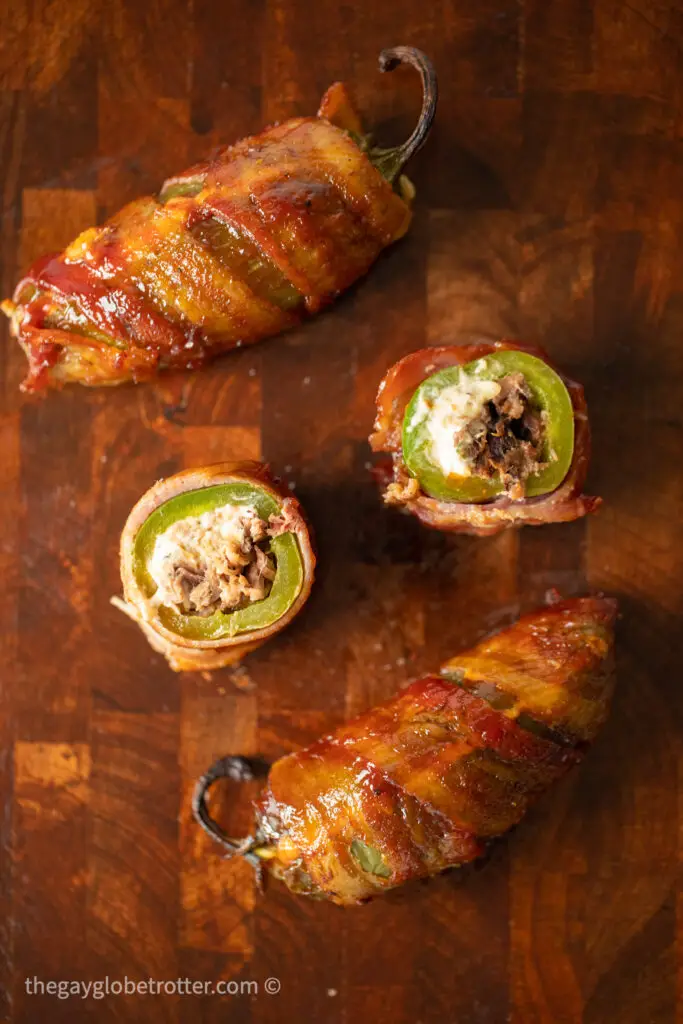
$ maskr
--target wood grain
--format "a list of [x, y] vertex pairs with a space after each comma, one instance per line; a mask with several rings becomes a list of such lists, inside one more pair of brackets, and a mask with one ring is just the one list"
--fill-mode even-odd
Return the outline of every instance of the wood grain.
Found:
[[[12, 0], [0, 15], [0, 283], [4, 296], [31, 260], [212, 150], [275, 119], [312, 112], [330, 81], [347, 78], [378, 138], [389, 143], [408, 135], [420, 100], [410, 72], [378, 76], [375, 57], [382, 46], [421, 45], [438, 64], [442, 97], [433, 137], [410, 171], [419, 192], [412, 231], [338, 305], [301, 329], [230, 356], [200, 374], [96, 393], [77, 388], [36, 401], [18, 394], [24, 356], [4, 335], [0, 348], [1, 576], [6, 588], [0, 618], [0, 1017], [14, 1024], [67, 1021], [267, 1024], [277, 1021], [394, 1024], [667, 1024], [683, 1020], [682, 761], [683, 557], [681, 553], [683, 390], [683, 8], [677, 0], [396, 0], [354, 5], [292, 0], [31, 3]], [[349, 912], [291, 897], [274, 883], [261, 895], [246, 864], [226, 861], [192, 822], [188, 803], [194, 779], [218, 754], [259, 753], [270, 759], [293, 750], [542, 599], [553, 586], [568, 594], [603, 588], [621, 600], [618, 694], [610, 723], [581, 770], [546, 798], [488, 861]], [[368, 473], [368, 437], [377, 382], [395, 359], [420, 346], [508, 334], [538, 342], [587, 389], [595, 440], [589, 487], [606, 501], [592, 520], [479, 540], [440, 536], [382, 507]], [[318, 581], [306, 610], [286, 632], [233, 670], [178, 679], [108, 600], [118, 590], [117, 539], [131, 505], [157, 479], [182, 468], [233, 457], [265, 458], [301, 499], [313, 522], [320, 557]], [[280, 978], [280, 994], [115, 996], [68, 1000], [26, 993], [25, 978], [45, 980], [172, 979], [233, 983]], [[251, 785], [217, 811], [231, 828], [247, 830]]]

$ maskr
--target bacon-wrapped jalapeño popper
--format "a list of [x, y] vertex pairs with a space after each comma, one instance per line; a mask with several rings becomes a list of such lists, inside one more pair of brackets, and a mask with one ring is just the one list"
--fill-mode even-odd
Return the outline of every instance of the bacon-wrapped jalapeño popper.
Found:
[[240, 842], [230, 839], [208, 810], [207, 791], [219, 778], [243, 779], [253, 777], [248, 759], [228, 757], [216, 762], [196, 787], [192, 808], [201, 825], [230, 852], [240, 854], [287, 885], [290, 890], [350, 906], [414, 879], [427, 877], [478, 858], [488, 842], [521, 821], [530, 803], [577, 762], [605, 719], [613, 687], [612, 652], [616, 602], [596, 597], [568, 600], [532, 614], [445, 664], [440, 674], [417, 680], [389, 701], [370, 710], [301, 751], [284, 757], [271, 766], [264, 792], [255, 806], [255, 834]]
[[298, 502], [276, 487], [263, 464], [247, 463], [221, 464], [180, 473], [155, 484], [138, 502], [128, 517], [121, 539], [121, 573], [125, 600], [114, 598], [112, 602], [138, 623], [152, 646], [165, 655], [174, 670], [209, 670], [233, 663], [280, 631], [294, 618], [310, 595], [315, 563], [309, 532]]
[[157, 197], [146, 197], [132, 202], [100, 228], [85, 230], [62, 254], [46, 256], [34, 264], [16, 288], [13, 299], [0, 304], [30, 362], [24, 389], [36, 390], [73, 381], [92, 386], [149, 378], [165, 367], [193, 368], [222, 352], [283, 331], [319, 309], [365, 274], [383, 249], [408, 231], [413, 187], [400, 170], [424, 142], [434, 117], [437, 80], [428, 58], [413, 48], [397, 47], [379, 55], [383, 72], [407, 62], [420, 70], [424, 91], [422, 115], [406, 144], [386, 151], [372, 146], [341, 82], [329, 87], [316, 117], [291, 119], [219, 151], [214, 158], [166, 181]]
[[385, 375], [377, 396], [377, 414], [370, 443], [374, 451], [391, 455], [376, 471], [387, 504], [398, 506], [436, 529], [480, 535], [493, 534], [509, 527], [571, 521], [597, 509], [601, 499], [581, 495], [590, 455], [590, 431], [583, 388], [557, 371], [541, 349], [507, 341], [430, 348], [414, 352], [395, 364]]

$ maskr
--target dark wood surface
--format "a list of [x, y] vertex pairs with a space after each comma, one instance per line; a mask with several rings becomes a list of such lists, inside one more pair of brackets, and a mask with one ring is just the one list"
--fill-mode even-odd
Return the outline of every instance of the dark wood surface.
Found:
[[[440, 75], [441, 101], [433, 137], [411, 171], [419, 193], [412, 232], [338, 305], [303, 329], [230, 356], [205, 373], [110, 391], [69, 390], [33, 401], [17, 391], [25, 361], [3, 327], [1, 457], [0, 938], [3, 1019], [14, 1022], [286, 1022], [401, 1024], [665, 1024], [682, 1019], [678, 780], [683, 712], [681, 696], [683, 303], [680, 238], [683, 227], [683, 6], [663, 0], [456, 0], [378, 0], [355, 4], [290, 0], [14, 1], [3, 5], [0, 50], [1, 289], [6, 296], [27, 263], [214, 148], [276, 119], [313, 111], [328, 82], [345, 77], [382, 138], [397, 140], [408, 132], [418, 107], [417, 84], [409, 73], [378, 78], [375, 55], [385, 45], [415, 44], [431, 53]], [[189, 818], [191, 783], [217, 754], [260, 752], [271, 759], [298, 746], [542, 599], [549, 586], [570, 594], [599, 587], [621, 598], [618, 694], [610, 722], [582, 768], [546, 799], [486, 864], [348, 911], [292, 897], [276, 886], [259, 896], [247, 865], [226, 863]], [[587, 390], [595, 433], [590, 485], [606, 502], [592, 520], [480, 539], [443, 537], [383, 509], [367, 473], [374, 390], [389, 363], [422, 345], [502, 335], [539, 341]], [[316, 526], [321, 568], [312, 598], [296, 624], [234, 671], [177, 678], [108, 600], [118, 590], [117, 539], [131, 505], [154, 480], [175, 470], [234, 456], [262, 457], [295, 488]], [[44, 979], [281, 980], [278, 996], [53, 998], [27, 995], [24, 978]]]

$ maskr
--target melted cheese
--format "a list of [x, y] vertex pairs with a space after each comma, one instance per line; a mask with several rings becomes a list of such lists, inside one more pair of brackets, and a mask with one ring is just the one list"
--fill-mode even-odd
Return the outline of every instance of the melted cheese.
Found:
[[467, 425], [481, 415], [484, 406], [500, 393], [500, 385], [496, 381], [482, 380], [463, 375], [459, 383], [442, 389], [432, 403], [422, 399], [415, 411], [412, 426], [424, 421], [431, 444], [431, 458], [444, 474], [464, 477], [471, 476], [471, 468], [458, 452], [454, 440]]

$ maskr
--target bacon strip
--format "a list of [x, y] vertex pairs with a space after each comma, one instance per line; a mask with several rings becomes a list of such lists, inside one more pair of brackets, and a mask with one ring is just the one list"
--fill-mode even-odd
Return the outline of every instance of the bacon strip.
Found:
[[450, 366], [461, 365], [503, 350], [516, 350], [530, 353], [552, 365], [542, 349], [507, 340], [494, 343], [482, 343], [463, 346], [446, 346], [419, 350], [407, 356], [390, 368], [380, 385], [377, 397], [377, 413], [370, 443], [373, 450], [392, 456], [377, 467], [375, 474], [385, 493], [385, 501], [403, 508], [427, 525], [443, 531], [467, 533], [480, 536], [495, 534], [509, 527], [571, 521], [593, 512], [600, 506], [601, 498], [581, 495], [588, 468], [590, 453], [590, 430], [583, 387], [560, 374], [571, 398], [575, 419], [574, 456], [567, 476], [557, 489], [549, 494], [515, 501], [504, 495], [485, 503], [461, 503], [433, 498], [422, 492], [417, 481], [409, 473], [402, 456], [401, 433], [406, 408], [418, 386], [432, 374]]
[[[2, 309], [11, 319], [11, 330], [29, 356], [29, 373], [22, 388], [33, 391], [74, 381], [93, 386], [146, 378], [164, 368], [193, 368], [220, 353], [280, 332], [299, 322], [304, 312], [314, 313], [366, 273], [383, 248], [406, 233], [411, 217], [410, 209], [344, 128], [359, 125], [344, 89], [336, 84], [325, 96], [322, 113], [313, 118], [297, 118], [221, 150], [215, 158], [169, 180], [168, 185], [191, 182], [200, 190], [194, 195], [175, 196], [163, 203], [149, 197], [131, 203], [99, 229], [87, 230], [59, 256], [37, 261]], [[251, 288], [249, 260], [227, 261], [211, 251], [211, 242], [194, 237], [191, 229], [203, 218], [215, 218], [258, 247], [264, 263], [275, 269], [302, 297], [300, 310], [286, 311], [265, 288]], [[79, 314], [67, 322], [59, 319], [59, 308]], [[344, 126], [332, 124], [325, 112]]]
[[[256, 806], [256, 847], [264, 842], [268, 870], [295, 891], [322, 896], [343, 905], [356, 903], [408, 881], [471, 861], [483, 851], [485, 843], [520, 821], [529, 805], [578, 761], [604, 721], [613, 689], [612, 650], [616, 603], [608, 598], [594, 597], [563, 601], [528, 616], [443, 666], [447, 677], [429, 676], [415, 682], [392, 699], [366, 712], [300, 752], [283, 757], [272, 766], [266, 790]], [[540, 696], [548, 724], [570, 730], [575, 739], [559, 743], [521, 727], [516, 716], [533, 688]], [[514, 698], [508, 710], [496, 707], [464, 686], [483, 679]], [[463, 686], [451, 681], [456, 673], [462, 674]]]
[[155, 350], [134, 347], [124, 350], [105, 342], [57, 329], [35, 329], [30, 323], [22, 326], [20, 341], [28, 359], [29, 367], [25, 385], [26, 391], [39, 390], [54, 383], [70, 380], [77, 376], [84, 383], [92, 386], [101, 385], [112, 385], [129, 380], [140, 381], [150, 378], [157, 372], [158, 354]]

